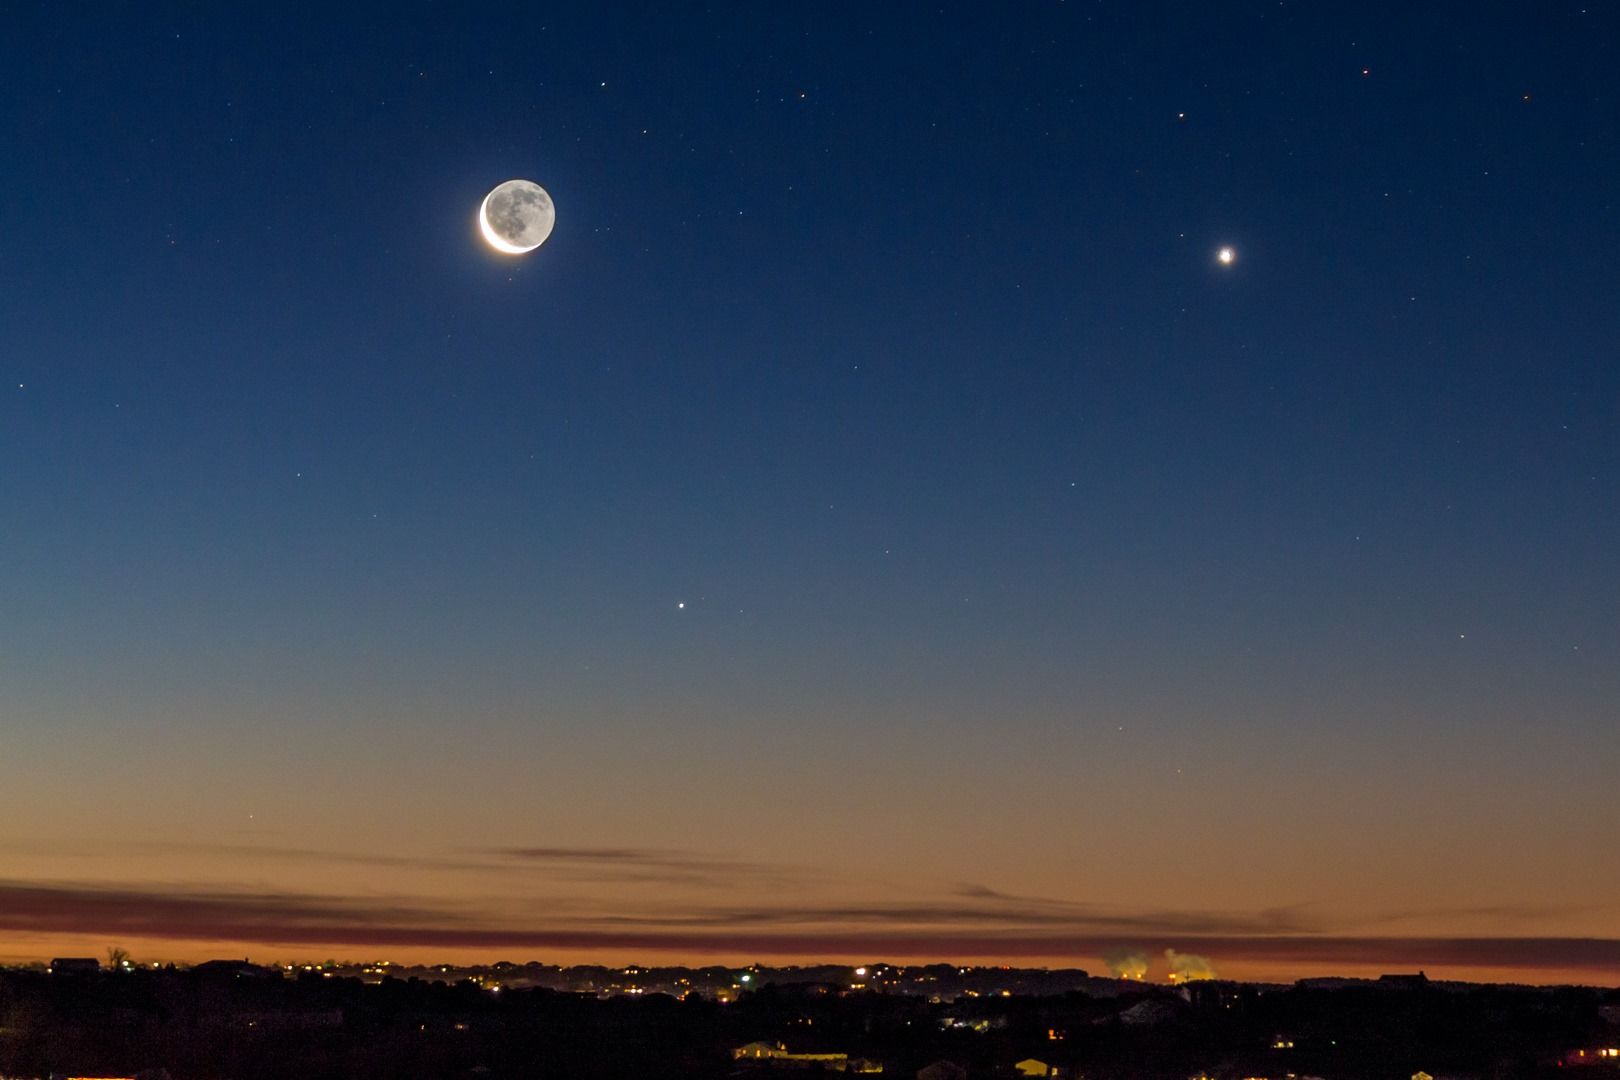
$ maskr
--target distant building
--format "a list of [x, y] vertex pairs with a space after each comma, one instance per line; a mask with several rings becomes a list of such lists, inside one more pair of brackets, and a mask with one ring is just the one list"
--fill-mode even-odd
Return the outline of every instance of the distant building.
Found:
[[940, 1060], [926, 1066], [917, 1073], [917, 1080], [967, 1080], [967, 1072], [965, 1068], [947, 1060]]
[[[1119, 1022], [1129, 1025], [1149, 1025], [1161, 1023], [1177, 1018], [1186, 1008], [1172, 1001], [1156, 998], [1151, 998], [1136, 1003], [1117, 1014]], [[1102, 1018], [1097, 1022], [1106, 1022], [1106, 1018]]]
[[266, 1032], [332, 1030], [342, 1028], [345, 1015], [341, 1009], [318, 1010], [306, 1009], [251, 1012], [237, 1012], [230, 1017], [230, 1023], [235, 1026]]
[[735, 1049], [733, 1053], [734, 1060], [760, 1060], [774, 1058], [777, 1054], [785, 1051], [785, 1047], [781, 1044], [756, 1041]]
[[54, 974], [81, 974], [96, 973], [101, 970], [100, 960], [92, 957], [66, 957], [53, 959], [50, 963], [50, 972]]
[[222, 960], [205, 961], [192, 967], [191, 971], [195, 974], [212, 978], [259, 978], [280, 977], [281, 973], [275, 969], [253, 964], [246, 960]]
[[775, 1068], [807, 1068], [816, 1067], [826, 1071], [847, 1071], [850, 1064], [849, 1054], [842, 1052], [824, 1052], [796, 1053], [788, 1051], [784, 1044], [756, 1041], [733, 1050], [733, 1059], [744, 1065], [768, 1065]]
[[1048, 1063], [1032, 1058], [1028, 1058], [1014, 1064], [1013, 1068], [1017, 1076], [1028, 1078], [1049, 1078], [1058, 1075], [1056, 1069]]
[[1562, 1065], [1575, 1067], [1584, 1066], [1606, 1066], [1612, 1069], [1620, 1069], [1620, 1047], [1590, 1047], [1571, 1050], [1565, 1053], [1561, 1060]]
[[1212, 1010], [1219, 1009], [1230, 1010], [1241, 1008], [1243, 1003], [1243, 985], [1227, 980], [1201, 979], [1183, 983], [1178, 986], [1175, 993], [1200, 1010]]
[[1386, 988], [1403, 989], [1421, 989], [1427, 987], [1429, 981], [1422, 970], [1414, 974], [1405, 973], [1383, 974], [1378, 978], [1378, 985]]

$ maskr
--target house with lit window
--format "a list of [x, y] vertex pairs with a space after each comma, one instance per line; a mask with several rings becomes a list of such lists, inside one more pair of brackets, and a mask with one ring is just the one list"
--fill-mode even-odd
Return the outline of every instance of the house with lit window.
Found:
[[[797, 1053], [788, 1051], [784, 1043], [756, 1041], [733, 1050], [733, 1059], [740, 1064], [766, 1066], [774, 1068], [818, 1068], [823, 1071], [850, 1072], [851, 1061], [847, 1052], [817, 1052]], [[863, 1072], [881, 1071], [881, 1065], [875, 1071], [870, 1066], [875, 1063], [863, 1061], [859, 1070]]]

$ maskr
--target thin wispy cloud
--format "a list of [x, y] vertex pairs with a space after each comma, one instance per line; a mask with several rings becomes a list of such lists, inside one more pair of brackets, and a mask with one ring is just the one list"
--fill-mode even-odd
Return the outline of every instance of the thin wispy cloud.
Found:
[[813, 926], [820, 925], [929, 927], [968, 926], [999, 931], [1020, 928], [1041, 928], [1085, 933], [1142, 932], [1191, 934], [1304, 932], [1305, 926], [1264, 913], [1257, 915], [1161, 911], [1138, 914], [1112, 913], [1099, 910], [1054, 911], [1040, 908], [939, 904], [836, 905], [768, 908], [726, 908], [626, 919], [656, 925], [759, 926]]
[[536, 846], [488, 849], [484, 854], [504, 860], [571, 873], [577, 877], [588, 875], [621, 877], [647, 881], [721, 884], [730, 881], [755, 880], [786, 880], [797, 876], [803, 871], [780, 864], [736, 858], [725, 858], [699, 853], [662, 849], [603, 847]]
[[55, 858], [100, 859], [115, 855], [162, 856], [184, 855], [233, 863], [344, 865], [387, 870], [521, 876], [577, 883], [652, 883], [718, 887], [747, 880], [787, 881], [800, 872], [784, 865], [664, 849], [559, 846], [468, 849], [437, 853], [403, 855], [294, 846], [156, 841], [136, 841], [111, 844], [84, 843], [73, 845], [7, 844], [7, 849]]

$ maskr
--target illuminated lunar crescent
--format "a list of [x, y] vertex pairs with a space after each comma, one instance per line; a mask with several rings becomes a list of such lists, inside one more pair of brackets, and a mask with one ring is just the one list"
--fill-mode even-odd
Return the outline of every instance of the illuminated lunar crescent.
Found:
[[498, 185], [484, 199], [479, 212], [479, 227], [486, 241], [497, 251], [507, 254], [524, 254], [540, 246], [550, 236], [555, 220], [554, 204], [548, 193], [536, 183], [521, 179], [513, 179]]

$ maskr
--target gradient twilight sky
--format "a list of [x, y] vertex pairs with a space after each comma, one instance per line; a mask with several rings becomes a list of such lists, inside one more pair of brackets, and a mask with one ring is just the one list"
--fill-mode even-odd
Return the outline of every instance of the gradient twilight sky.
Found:
[[[1000, 960], [1089, 966], [1117, 944], [1209, 954], [1222, 974], [1274, 977], [1427, 968], [1432, 976], [1620, 981], [1620, 12], [1604, 3], [1040, 3], [385, 6], [7, 5], [0, 25], [0, 961], [125, 946], [140, 958], [383, 956], [440, 960]], [[556, 233], [527, 258], [491, 253], [473, 220], [484, 193], [507, 177], [532, 177], [557, 201]]]

